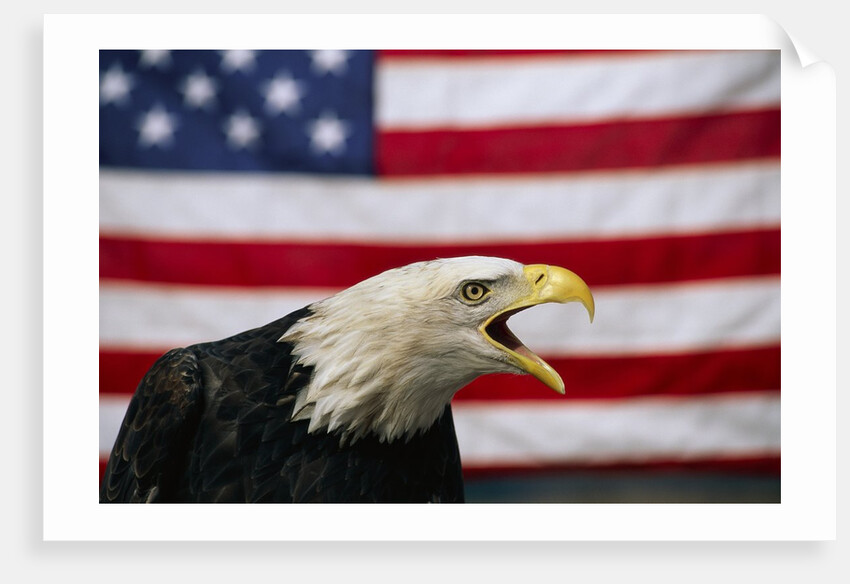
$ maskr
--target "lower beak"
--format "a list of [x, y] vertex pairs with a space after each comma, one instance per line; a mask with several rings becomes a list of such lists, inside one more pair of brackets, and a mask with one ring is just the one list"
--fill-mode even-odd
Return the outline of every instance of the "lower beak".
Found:
[[556, 266], [536, 264], [524, 266], [523, 273], [531, 288], [530, 293], [488, 319], [479, 329], [489, 342], [506, 353], [512, 363], [520, 369], [532, 375], [546, 385], [561, 394], [565, 394], [565, 385], [559, 374], [547, 363], [529, 349], [510, 332], [505, 323], [510, 316], [522, 310], [543, 303], [557, 303], [580, 302], [586, 309], [592, 322], [595, 310], [594, 300], [588, 287], [582, 279], [572, 271]]

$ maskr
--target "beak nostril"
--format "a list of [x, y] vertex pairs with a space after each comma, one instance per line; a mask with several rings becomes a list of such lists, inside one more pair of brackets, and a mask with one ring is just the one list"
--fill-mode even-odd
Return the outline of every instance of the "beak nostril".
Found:
[[543, 274], [542, 272], [537, 278], [534, 283], [535, 283], [535, 285], [539, 284], [541, 281], [545, 276], [544, 272]]

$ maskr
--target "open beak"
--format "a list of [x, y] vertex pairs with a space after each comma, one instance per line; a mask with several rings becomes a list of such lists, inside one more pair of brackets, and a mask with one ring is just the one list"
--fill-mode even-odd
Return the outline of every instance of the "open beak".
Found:
[[557, 266], [534, 264], [523, 267], [524, 275], [531, 287], [530, 293], [488, 319], [479, 328], [484, 337], [492, 344], [506, 353], [512, 364], [535, 377], [549, 387], [561, 394], [565, 394], [565, 385], [559, 374], [548, 364], [524, 345], [507, 327], [506, 323], [509, 317], [524, 309], [540, 304], [554, 302], [560, 303], [581, 302], [588, 312], [592, 323], [595, 308], [593, 297], [588, 287], [580, 277], [571, 271]]

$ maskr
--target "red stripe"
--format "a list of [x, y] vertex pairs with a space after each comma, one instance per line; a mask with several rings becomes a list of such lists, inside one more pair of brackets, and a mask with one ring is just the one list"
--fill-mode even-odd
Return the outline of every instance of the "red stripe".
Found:
[[775, 274], [780, 272], [780, 229], [765, 229], [752, 231], [637, 239], [534, 243], [498, 243], [410, 246], [361, 244], [168, 241], [100, 236], [100, 278], [107, 279], [222, 286], [277, 287], [319, 287], [344, 288], [391, 268], [433, 258], [472, 255], [504, 257], [523, 263], [544, 263], [568, 267], [580, 274], [591, 286], [637, 284]]
[[662, 460], [651, 459], [632, 462], [617, 461], [613, 462], [588, 462], [565, 464], [550, 464], [531, 466], [512, 465], [479, 467], [465, 463], [463, 471], [464, 479], [474, 479], [501, 478], [512, 475], [541, 475], [556, 472], [574, 472], [591, 471], [614, 472], [636, 472], [644, 473], [648, 471], [663, 472], [688, 471], [708, 473], [729, 472], [739, 476], [748, 475], [773, 476], [779, 477], [781, 473], [781, 459], [779, 455], [766, 454], [743, 457], [723, 457], [689, 460], [680, 460], [676, 459]]
[[[565, 397], [555, 393], [530, 376], [508, 375], [489, 375], [480, 378], [456, 394], [455, 401], [482, 401], [592, 399], [609, 399], [653, 395], [684, 395], [760, 391], [780, 391], [780, 346], [763, 348], [718, 351], [673, 355], [651, 355], [632, 357], [592, 357], [554, 358], [546, 360], [564, 377], [567, 388]], [[161, 351], [135, 352], [104, 349], [100, 350], [100, 393], [131, 395], [146, 372], [158, 357], [165, 352], [166, 348]]]
[[551, 50], [537, 49], [515, 50], [500, 49], [490, 50], [440, 50], [426, 49], [424, 50], [378, 50], [377, 55], [379, 60], [401, 60], [410, 61], [424, 59], [481, 59], [511, 57], [551, 57], [614, 56], [620, 56], [645, 53], [667, 53], [671, 51], [653, 50], [613, 50], [609, 49], [587, 50]]
[[661, 119], [624, 120], [582, 125], [480, 129], [382, 130], [376, 136], [376, 164], [379, 175], [398, 177], [427, 175], [544, 173], [626, 168], [639, 168], [780, 157], [780, 109]]
[[455, 396], [455, 401], [560, 400], [617, 399], [653, 395], [690, 395], [779, 390], [781, 381], [780, 346], [766, 348], [729, 350], [671, 355], [648, 355], [621, 357], [578, 357], [546, 359], [565, 380], [566, 395], [557, 394], [532, 377], [503, 374], [479, 377]]
[[[530, 467], [526, 466], [496, 466], [478, 467], [465, 464], [463, 471], [465, 480], [478, 480], [513, 476], [550, 474], [554, 472], [569, 472], [598, 471], [607, 473], [614, 472], [639, 472], [644, 475], [647, 471], [662, 472], [672, 472], [685, 470], [691, 472], [715, 473], [720, 472], [731, 472], [739, 475], [780, 476], [781, 461], [779, 456], [752, 457], [698, 460], [674, 460], [658, 461], [652, 460], [636, 462], [565, 464]], [[107, 463], [107, 458], [101, 457], [99, 463], [99, 483], [102, 479]]]
[[124, 394], [128, 396], [133, 394], [139, 382], [157, 359], [172, 347], [168, 347], [160, 351], [127, 351], [101, 350], [99, 354], [99, 394]]

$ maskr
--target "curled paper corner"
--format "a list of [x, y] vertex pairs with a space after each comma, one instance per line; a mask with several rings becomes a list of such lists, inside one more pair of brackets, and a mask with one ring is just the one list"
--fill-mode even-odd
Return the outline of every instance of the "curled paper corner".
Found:
[[793, 53], [801, 69], [805, 69], [811, 65], [818, 63], [826, 63], [823, 59], [818, 56], [796, 37], [789, 32], [781, 23], [776, 20], [766, 16], [762, 15], [762, 18], [769, 22], [771, 27], [774, 29], [770, 34], [776, 34], [778, 48], [782, 48], [783, 52]]
[[823, 61], [819, 58], [795, 37], [786, 31], [786, 33], [793, 48], [802, 67], [805, 68], [812, 64]]

